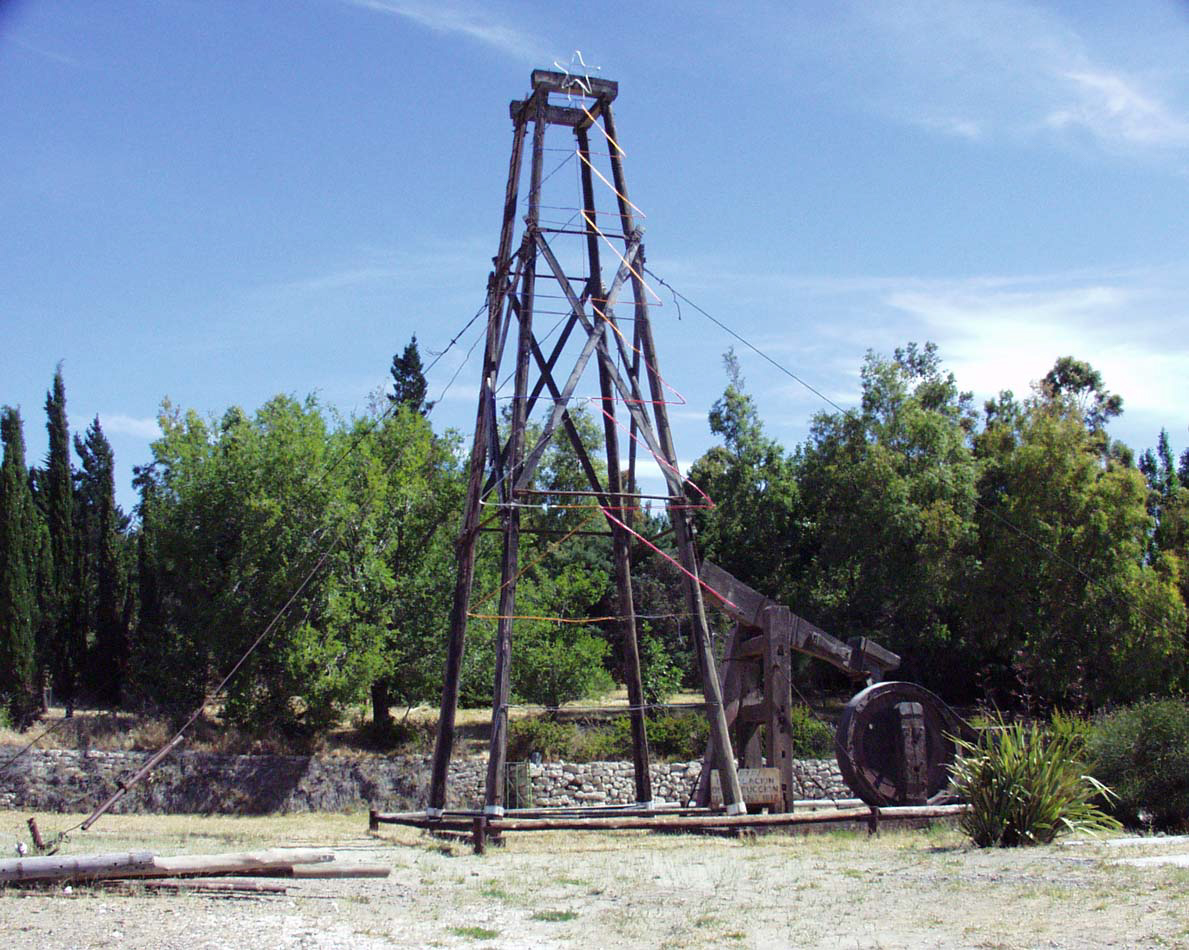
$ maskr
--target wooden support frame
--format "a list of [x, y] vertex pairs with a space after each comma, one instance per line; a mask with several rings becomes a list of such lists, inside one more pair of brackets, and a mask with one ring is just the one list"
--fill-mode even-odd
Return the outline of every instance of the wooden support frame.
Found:
[[[855, 678], [877, 681], [899, 664], [899, 657], [865, 637], [844, 643], [756, 591], [710, 561], [702, 564], [702, 577], [726, 598], [718, 605], [736, 622], [726, 645], [721, 681], [728, 727], [735, 730], [738, 745], [744, 749], [744, 765], [749, 768], [769, 767], [778, 770], [783, 811], [791, 811], [795, 807], [791, 724], [792, 652], [797, 651], [825, 660]], [[900, 771], [911, 801], [920, 801], [921, 771], [924, 767], [920, 704], [903, 704], [907, 709], [902, 715], [905, 735], [910, 737]], [[708, 806], [711, 795], [710, 773], [713, 766], [713, 751], [708, 744], [694, 800], [698, 806]], [[759, 725], [765, 729], [765, 746], [762, 757], [755, 736]]]
[[[480, 846], [496, 830], [502, 817], [515, 610], [523, 498], [558, 427], [566, 432], [611, 532], [617, 618], [630, 704], [636, 800], [642, 808], [653, 807], [648, 745], [632, 583], [630, 498], [635, 494], [636, 438], [662, 462], [677, 560], [687, 575], [684, 585], [716, 762], [723, 776], [724, 799], [729, 814], [745, 814], [698, 575], [699, 567], [683, 479], [679, 473], [642, 278], [644, 255], [641, 232], [635, 225], [611, 108], [619, 86], [608, 80], [538, 69], [531, 74], [533, 93], [508, 107], [514, 132], [499, 249], [489, 281], [487, 337], [463, 518], [457, 546], [457, 576], [450, 626], [438, 733], [434, 751], [427, 820], [439, 819], [446, 810], [447, 784], [478, 537], [488, 528], [481, 516], [482, 506], [496, 506], [503, 539], [490, 741], [483, 813], [469, 829]], [[570, 277], [540, 225], [544, 141], [551, 125], [571, 133], [579, 160], [583, 228], [571, 234], [551, 230], [553, 240], [582, 240], [586, 282]], [[592, 359], [597, 371], [606, 471], [602, 476], [583, 444], [569, 410]], [[556, 281], [571, 311], [547, 356], [533, 326], [537, 279]], [[599, 212], [591, 169], [590, 127], [597, 123], [613, 146], [608, 157], [614, 208]], [[516, 326], [514, 385], [507, 437], [501, 445], [496, 401], [505, 348], [513, 322]], [[623, 255], [609, 285], [602, 279], [599, 239], [623, 241]], [[527, 209], [521, 229], [516, 221], [524, 152], [532, 128]], [[621, 463], [616, 402], [625, 405], [630, 433], [626, 485]], [[631, 293], [633, 339], [630, 347], [616, 323], [617, 298]], [[526, 440], [528, 418], [544, 393], [550, 406], [542, 429], [531, 445]], [[555, 374], [579, 327], [577, 355], [565, 379]], [[604, 231], [597, 225], [600, 214], [616, 223]]]

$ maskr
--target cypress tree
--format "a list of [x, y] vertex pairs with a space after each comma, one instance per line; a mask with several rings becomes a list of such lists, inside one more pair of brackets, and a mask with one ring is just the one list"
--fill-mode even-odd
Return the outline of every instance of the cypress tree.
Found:
[[79, 582], [69, 430], [63, 375], [59, 363], [46, 399], [47, 426], [49, 441], [46, 469], [41, 480], [50, 543], [52, 602], [54, 624], [49, 656], [54, 688], [65, 704], [67, 717], [72, 715], [77, 689], [77, 679], [84, 646], [81, 612], [77, 588]]
[[433, 403], [425, 400], [427, 386], [415, 334], [400, 356], [394, 355], [390, 372], [393, 379], [393, 392], [387, 397], [394, 408], [401, 405], [408, 406], [421, 415], [426, 415], [433, 407]]
[[128, 583], [130, 597], [135, 586], [136, 615], [135, 624], [129, 627], [131, 633], [130, 656], [124, 690], [140, 705], [155, 705], [160, 703], [164, 684], [171, 676], [168, 658], [169, 650], [167, 622], [162, 589], [162, 567], [158, 551], [158, 516], [152, 467], [134, 467], [134, 484], [140, 491], [139, 524], [136, 534], [136, 555], [135, 578]]
[[0, 698], [15, 725], [23, 729], [33, 718], [37, 709], [36, 690], [35, 632], [37, 620], [36, 582], [37, 522], [26, 466], [22, 424], [19, 411], [8, 406], [0, 410], [0, 439], [3, 445], [3, 460], [0, 466]]
[[101, 700], [112, 705], [119, 704], [127, 657], [127, 638], [122, 612], [121, 577], [118, 547], [120, 514], [115, 502], [114, 475], [114, 456], [97, 416], [81, 439], [76, 435], [74, 439], [75, 449], [82, 462], [75, 499], [80, 547], [78, 555], [84, 585], [79, 590], [89, 630], [94, 631], [94, 657], [88, 668], [89, 678]]

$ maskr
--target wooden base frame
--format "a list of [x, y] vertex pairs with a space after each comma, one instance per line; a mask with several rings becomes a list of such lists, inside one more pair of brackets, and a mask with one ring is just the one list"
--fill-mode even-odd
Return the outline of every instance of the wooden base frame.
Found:
[[970, 806], [963, 804], [888, 807], [881, 808], [847, 802], [833, 808], [834, 803], [812, 800], [800, 802], [796, 811], [786, 813], [729, 815], [722, 811], [704, 808], [657, 809], [649, 811], [612, 808], [559, 810], [555, 813], [510, 811], [502, 816], [496, 817], [474, 811], [450, 811], [437, 818], [429, 818], [422, 812], [385, 813], [372, 810], [369, 816], [369, 830], [376, 832], [385, 824], [418, 828], [429, 833], [470, 839], [476, 853], [483, 853], [490, 838], [513, 832], [646, 831], [661, 833], [710, 833], [733, 834], [775, 831], [793, 832], [814, 829], [827, 830], [851, 827], [865, 827], [871, 833], [877, 833], [881, 827], [919, 826], [937, 821], [956, 821]]

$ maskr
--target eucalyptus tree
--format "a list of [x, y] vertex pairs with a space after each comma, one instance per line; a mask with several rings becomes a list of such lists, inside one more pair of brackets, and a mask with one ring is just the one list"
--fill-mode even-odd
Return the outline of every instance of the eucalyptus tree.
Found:
[[978, 648], [969, 642], [962, 624], [962, 590], [977, 566], [976, 488], [978, 465], [969, 446], [974, 419], [970, 394], [959, 391], [954, 375], [944, 369], [934, 343], [897, 349], [889, 359], [869, 352], [861, 370], [862, 396], [858, 410], [817, 415], [796, 459], [799, 494], [800, 545], [792, 583], [797, 609], [839, 637], [870, 636], [904, 656], [904, 673], [957, 698], [973, 690], [972, 665]]
[[1082, 362], [1063, 357], [1023, 403], [1006, 392], [987, 407], [986, 422], [975, 443], [981, 466], [979, 524], [981, 565], [968, 594], [968, 625], [987, 655], [986, 680], [998, 699], [1040, 707], [1092, 708], [1179, 688], [1185, 684], [1185, 606], [1177, 587], [1179, 568], [1175, 558], [1151, 555], [1150, 540], [1155, 529], [1145, 478], [1108, 442], [1106, 422], [1121, 411], [1122, 399], [1105, 391], [1099, 374]]

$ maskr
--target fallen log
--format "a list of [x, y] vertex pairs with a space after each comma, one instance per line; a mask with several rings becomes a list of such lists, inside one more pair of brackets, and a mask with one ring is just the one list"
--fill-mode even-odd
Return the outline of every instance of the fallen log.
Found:
[[285, 895], [288, 891], [287, 885], [265, 882], [245, 881], [169, 880], [157, 880], [151, 879], [141, 880], [110, 879], [94, 882], [106, 890], [134, 894], [141, 892], [210, 894], [235, 897], [259, 895]]
[[119, 879], [192, 876], [207, 876], [289, 869], [296, 865], [328, 863], [334, 860], [334, 852], [312, 849], [274, 849], [261, 851], [213, 855], [188, 855], [161, 857], [148, 852], [100, 855], [63, 856], [24, 858], [13, 861], [0, 861], [0, 881]]
[[154, 856], [149, 852], [126, 852], [122, 853], [71, 856], [59, 855], [0, 861], [0, 881], [51, 880], [85, 877], [111, 877], [153, 866]]
[[152, 868], [146, 871], [134, 871], [128, 876], [141, 877], [163, 877], [192, 875], [205, 876], [262, 872], [270, 870], [282, 870], [298, 865], [323, 864], [334, 861], [333, 851], [309, 849], [271, 849], [257, 852], [232, 853], [219, 855], [184, 855], [165, 857], [155, 857]]
[[286, 876], [296, 879], [331, 879], [354, 878], [385, 878], [390, 875], [392, 868], [382, 864], [341, 864], [333, 863], [331, 864], [293, 866]]

